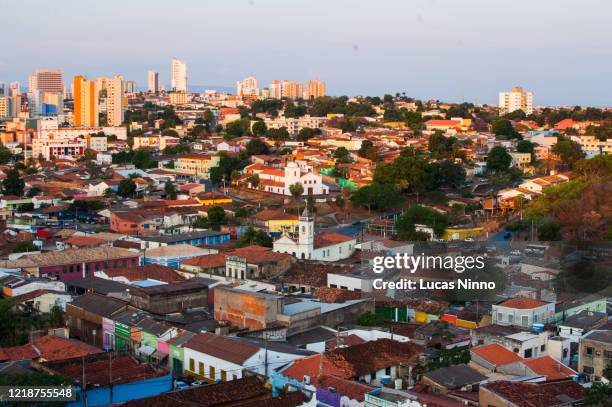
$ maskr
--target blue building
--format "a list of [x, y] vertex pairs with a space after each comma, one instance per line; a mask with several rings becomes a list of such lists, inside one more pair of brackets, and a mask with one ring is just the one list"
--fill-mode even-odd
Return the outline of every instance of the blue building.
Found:
[[198, 231], [169, 235], [140, 237], [141, 239], [147, 243], [147, 247], [151, 248], [163, 246], [167, 246], [184, 244], [195, 245], [193, 246], [204, 245], [210, 246], [221, 245], [230, 242], [230, 233], [210, 230], [204, 230], [202, 231]]

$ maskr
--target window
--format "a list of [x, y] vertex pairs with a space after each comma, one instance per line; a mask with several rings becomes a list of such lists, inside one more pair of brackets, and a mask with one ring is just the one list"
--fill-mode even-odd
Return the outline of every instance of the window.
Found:
[[530, 348], [531, 349], [526, 349], [524, 352], [524, 358], [531, 358], [532, 356], [532, 349]]
[[540, 351], [543, 352], [546, 350], [546, 345], [544, 344], [543, 343], [540, 347]]
[[391, 375], [391, 367], [387, 367], [386, 369], [385, 367], [385, 375]]
[[590, 366], [583, 366], [583, 372], [589, 374], [593, 374], [594, 372], [594, 368]]
[[509, 323], [513, 323], [513, 316], [514, 315], [510, 314], [508, 316], [508, 321]]
[[375, 380], [376, 376], [376, 375], [375, 371], [374, 373], [371, 373], [370, 376], [370, 381], [371, 381]]
[[227, 372], [225, 370], [221, 370], [221, 379], [223, 382], [227, 381]]
[[101, 264], [97, 263], [95, 265], [95, 270], [98, 271], [100, 270], [100, 265]]
[[528, 324], [528, 316], [522, 316], [521, 319], [521, 323], [523, 326], [527, 326]]
[[586, 355], [591, 356], [593, 356], [593, 348], [591, 347], [587, 347], [586, 350]]
[[198, 374], [202, 376], [204, 375], [204, 364], [203, 362], [199, 362], [198, 370]]
[[109, 262], [105, 261], [107, 262], [104, 262], [104, 268], [107, 269], [109, 268]]
[[113, 268], [118, 268], [118, 264], [119, 264], [117, 260], [116, 259], [113, 263]]
[[136, 266], [137, 262], [136, 259], [132, 259], [132, 266]]
[[232, 375], [232, 380], [236, 380], [237, 379], [237, 375], [235, 374]]
[[195, 372], [195, 362], [193, 358], [190, 358], [189, 361], [189, 370], [193, 372], [194, 370]]
[[330, 288], [337, 288], [337, 285], [335, 284], [330, 284]]
[[503, 313], [498, 312], [497, 315], [497, 320], [500, 322], [504, 321], [503, 320]]
[[215, 367], [213, 366], [209, 366], [209, 378], [213, 379], [214, 380], [216, 376], [215, 369]]

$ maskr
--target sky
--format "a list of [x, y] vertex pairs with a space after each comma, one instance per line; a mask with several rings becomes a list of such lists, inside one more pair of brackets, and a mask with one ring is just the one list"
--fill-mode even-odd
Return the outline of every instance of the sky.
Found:
[[68, 82], [76, 73], [92, 77], [119, 74], [145, 88], [147, 69], [158, 70], [164, 85], [169, 83], [170, 58], [177, 57], [187, 62], [189, 85], [209, 85], [234, 87], [237, 80], [253, 75], [266, 87], [272, 79], [305, 81], [317, 78], [325, 81], [330, 95], [381, 95], [405, 91], [408, 96], [454, 102], [497, 103], [497, 93], [519, 85], [534, 92], [535, 105], [612, 106], [612, 2], [608, 0], [205, 0], [53, 0], [0, 0], [4, 45], [0, 54], [0, 82], [20, 81], [27, 87], [27, 74], [38, 68], [61, 68]]

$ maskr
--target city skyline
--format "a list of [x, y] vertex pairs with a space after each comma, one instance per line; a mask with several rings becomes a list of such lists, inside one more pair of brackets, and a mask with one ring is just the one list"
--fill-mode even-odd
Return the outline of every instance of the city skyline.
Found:
[[[162, 5], [150, 7], [140, 0], [121, 5], [122, 13], [153, 21], [159, 15], [173, 17], [158, 24], [145, 24], [135, 29], [144, 37], [156, 40], [138, 42], [138, 47], [121, 44], [132, 42], [134, 26], [115, 24], [110, 32], [106, 27], [120, 7], [117, 1], [91, 7], [68, 1], [28, 8], [27, 2], [7, 4], [6, 13], [15, 17], [6, 22], [7, 29], [15, 38], [0, 64], [0, 81], [7, 83], [18, 80], [26, 85], [28, 73], [44, 67], [61, 68], [66, 79], [81, 74], [91, 77], [119, 74], [136, 81], [140, 89], [146, 89], [148, 69], [158, 70], [161, 84], [171, 86], [169, 61], [175, 56], [188, 64], [189, 86], [212, 85], [231, 89], [240, 78], [254, 76], [264, 85], [275, 79], [293, 79], [304, 82], [316, 78], [327, 82], [329, 95], [380, 95], [399, 92], [422, 99], [437, 99], [454, 102], [496, 103], [498, 91], [519, 85], [534, 92], [536, 105], [578, 105], [611, 106], [612, 85], [605, 79], [612, 66], [612, 55], [605, 39], [610, 37], [610, 28], [605, 22], [606, 12], [592, 13], [593, 8], [608, 9], [610, 5], [600, 0], [581, 2], [560, 1], [556, 8], [520, 1], [505, 5], [474, 0], [460, 4], [448, 1], [400, 3], [382, 0], [375, 8], [363, 1], [322, 3], [298, 1], [287, 4], [271, 0], [245, 0], [228, 4], [217, 2], [182, 2], [179, 8]], [[309, 26], [295, 26], [287, 16], [297, 13]], [[63, 13], [50, 20], [45, 17], [54, 7], [63, 7]], [[58, 30], [60, 25], [72, 26], [72, 31]], [[111, 50], [93, 53], [92, 49]]]

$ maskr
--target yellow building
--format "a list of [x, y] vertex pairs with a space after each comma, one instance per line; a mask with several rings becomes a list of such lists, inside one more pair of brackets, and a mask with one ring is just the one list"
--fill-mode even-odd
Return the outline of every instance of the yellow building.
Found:
[[255, 222], [269, 231], [271, 233], [281, 233], [285, 232], [290, 233], [297, 233], [299, 230], [299, 220], [297, 215], [289, 214], [281, 210], [266, 209], [254, 215]]
[[99, 118], [98, 93], [96, 90], [96, 86], [94, 81], [89, 81], [83, 76], [75, 76], [73, 81], [74, 103], [74, 126], [77, 127], [81, 126], [86, 127], [98, 127], [99, 123]]
[[204, 179], [209, 179], [210, 175], [210, 169], [213, 167], [218, 166], [220, 157], [214, 155], [206, 154], [190, 153], [192, 154], [186, 154], [178, 158], [175, 163], [175, 172], [180, 174], [191, 175], [197, 178]]
[[207, 206], [227, 204], [232, 204], [233, 200], [230, 196], [218, 195], [217, 195], [210, 192], [198, 194], [195, 198], [201, 205]]
[[183, 91], [178, 91], [174, 92], [170, 92], [169, 94], [170, 98], [170, 103], [173, 105], [183, 105], [187, 103], [187, 92]]
[[449, 228], [445, 229], [442, 239], [445, 240], [463, 240], [467, 238], [475, 238], [481, 236], [485, 232], [484, 228], [480, 227], [473, 228]]

